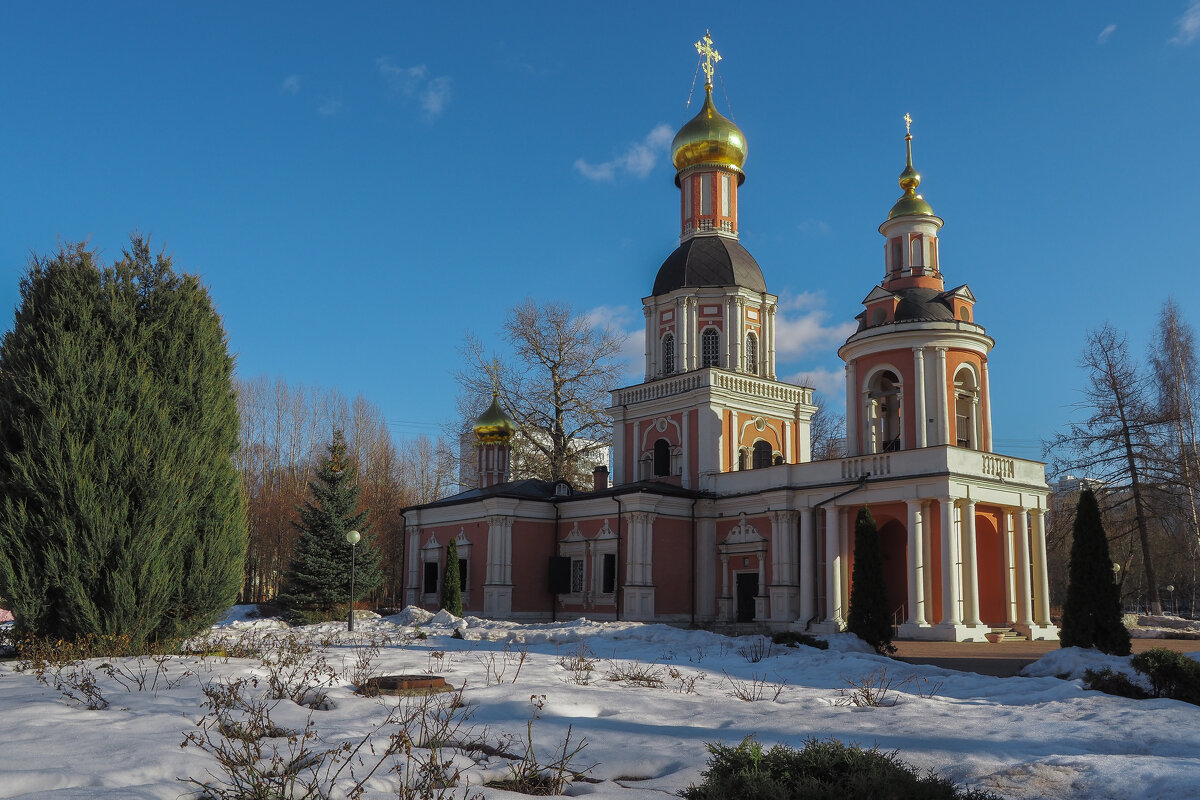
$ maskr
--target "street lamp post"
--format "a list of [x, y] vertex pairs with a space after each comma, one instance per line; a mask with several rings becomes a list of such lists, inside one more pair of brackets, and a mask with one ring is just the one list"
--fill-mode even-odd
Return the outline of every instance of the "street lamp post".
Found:
[[1175, 594], [1174, 596], [1175, 589], [1174, 585], [1172, 584], [1165, 587], [1170, 594], [1176, 616], [1178, 612], [1178, 607], [1175, 601]]
[[356, 530], [351, 530], [346, 534], [345, 539], [351, 546], [352, 557], [351, 562], [349, 605], [347, 629], [349, 633], [354, 631], [354, 610], [355, 556], [356, 544], [360, 541], [361, 537], [360, 533]]

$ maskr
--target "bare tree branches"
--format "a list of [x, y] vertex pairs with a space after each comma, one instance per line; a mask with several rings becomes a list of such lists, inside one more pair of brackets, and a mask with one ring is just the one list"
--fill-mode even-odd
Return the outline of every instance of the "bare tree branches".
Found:
[[622, 365], [618, 356], [624, 336], [610, 327], [598, 325], [568, 305], [527, 299], [509, 311], [502, 330], [508, 354], [489, 353], [478, 336], [468, 334], [462, 349], [464, 367], [455, 374], [460, 386], [459, 409], [464, 421], [468, 423], [485, 408], [493, 388], [499, 392], [502, 406], [518, 425], [518, 442], [514, 443], [514, 475], [586, 484], [592, 464], [611, 441], [611, 421], [605, 412], [611, 388], [619, 382]]

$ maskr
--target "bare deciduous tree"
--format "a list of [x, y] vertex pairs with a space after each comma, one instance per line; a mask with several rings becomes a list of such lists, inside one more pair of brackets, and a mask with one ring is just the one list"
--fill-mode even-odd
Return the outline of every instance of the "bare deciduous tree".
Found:
[[1079, 406], [1090, 414], [1085, 421], [1071, 425], [1047, 444], [1047, 451], [1053, 455], [1052, 471], [1056, 473], [1081, 472], [1127, 490], [1106, 494], [1116, 506], [1132, 503], [1134, 527], [1140, 544], [1148, 601], [1153, 613], [1162, 613], [1150, 539], [1149, 520], [1150, 515], [1149, 500], [1153, 488], [1146, 479], [1154, 473], [1154, 464], [1160, 453], [1162, 420], [1150, 399], [1146, 380], [1130, 357], [1125, 337], [1107, 323], [1099, 329], [1089, 332], [1080, 364], [1088, 373], [1088, 385]]
[[810, 427], [811, 461], [821, 461], [841, 458], [846, 455], [846, 445], [845, 416], [834, 407], [825, 405], [823, 399], [814, 394], [813, 403], [818, 407], [811, 420]]
[[498, 390], [502, 406], [518, 425], [517, 441], [514, 445], [513, 477], [535, 477], [547, 480], [564, 479], [576, 485], [587, 485], [592, 464], [611, 441], [611, 420], [606, 413], [611, 389], [618, 384], [623, 366], [618, 356], [624, 336], [609, 326], [597, 324], [568, 305], [527, 299], [509, 311], [503, 327], [503, 338], [509, 350], [503, 355], [489, 352], [477, 335], [468, 335], [462, 349], [464, 366], [455, 376], [460, 386], [460, 413], [467, 423], [487, 407], [493, 389]]

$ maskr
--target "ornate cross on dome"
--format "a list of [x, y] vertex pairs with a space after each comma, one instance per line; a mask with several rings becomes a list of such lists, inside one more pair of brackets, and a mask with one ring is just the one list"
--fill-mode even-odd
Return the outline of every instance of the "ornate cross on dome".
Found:
[[906, 124], [906, 134], [911, 134], [911, 128], [912, 118], [907, 112], [903, 118]]
[[722, 57], [712, 46], [713, 42], [710, 35], [709, 31], [706, 30], [706, 35], [694, 45], [700, 55], [704, 57], [704, 62], [703, 69], [706, 75], [706, 83], [712, 86], [712, 80], [715, 69], [715, 63], [720, 61]]

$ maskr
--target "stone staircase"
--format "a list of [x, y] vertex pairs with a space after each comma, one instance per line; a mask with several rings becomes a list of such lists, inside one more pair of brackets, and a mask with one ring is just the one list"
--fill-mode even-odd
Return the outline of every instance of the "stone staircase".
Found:
[[1001, 634], [1000, 642], [1020, 642], [1027, 641], [1027, 637], [1023, 634], [1008, 627], [992, 627], [990, 630], [991, 633], [997, 633]]

